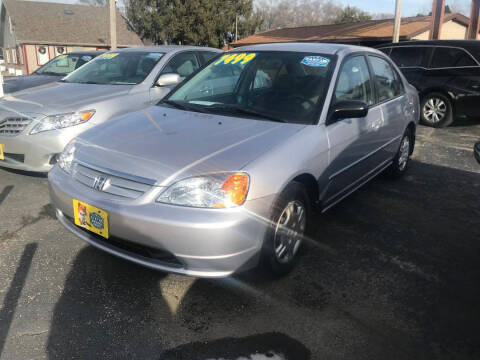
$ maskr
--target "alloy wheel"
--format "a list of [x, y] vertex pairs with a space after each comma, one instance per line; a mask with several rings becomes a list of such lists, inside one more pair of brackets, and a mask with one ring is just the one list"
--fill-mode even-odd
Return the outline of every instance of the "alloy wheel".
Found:
[[410, 150], [410, 140], [408, 136], [404, 136], [404, 138], [403, 138], [400, 146], [398, 162], [399, 170], [403, 171], [406, 167], [408, 162]]
[[285, 264], [293, 260], [300, 246], [305, 232], [306, 222], [306, 213], [305, 206], [300, 202], [295, 200], [288, 203], [282, 212], [276, 225], [275, 231], [274, 242], [275, 256], [278, 262]]
[[423, 108], [423, 115], [426, 120], [431, 123], [438, 123], [444, 119], [446, 115], [447, 111], [447, 105], [444, 100], [436, 97], [433, 97], [426, 101]]

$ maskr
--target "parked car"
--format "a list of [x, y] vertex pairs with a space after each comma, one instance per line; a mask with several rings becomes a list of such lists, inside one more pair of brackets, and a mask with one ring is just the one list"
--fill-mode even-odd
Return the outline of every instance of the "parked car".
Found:
[[156, 46], [148, 47], [122, 49], [104, 53], [67, 76], [61, 81], [15, 93], [0, 99], [0, 145], [4, 150], [4, 157], [0, 161], [0, 166], [38, 172], [48, 172], [56, 161], [58, 155], [70, 140], [84, 131], [121, 114], [145, 108], [156, 103], [171, 90], [174, 86], [197, 70], [202, 64], [218, 54], [221, 50], [210, 48], [179, 46]]
[[474, 155], [478, 163], [479, 162], [480, 164], [480, 142], [477, 142], [474, 146]]
[[[308, 224], [307, 219], [313, 204], [325, 211], [384, 170], [397, 177], [405, 173], [414, 146], [419, 110], [418, 94], [383, 53], [369, 48], [331, 44], [290, 43], [261, 45], [236, 49], [216, 59], [178, 87], [157, 106], [125, 115], [82, 134], [67, 146], [49, 175], [50, 193], [59, 220], [69, 230], [83, 240], [109, 253], [151, 268], [177, 273], [205, 277], [221, 277], [256, 266], [261, 258], [276, 273], [286, 273], [293, 267]], [[223, 81], [228, 73], [232, 81]], [[209, 79], [209, 87], [205, 88], [205, 79]], [[214, 81], [217, 75], [222, 81]]]
[[451, 124], [455, 117], [480, 117], [480, 109], [478, 105], [480, 100], [480, 45], [479, 41], [453, 40], [439, 40], [437, 41], [412, 41], [386, 45], [382, 45], [379, 49], [386, 53], [400, 68], [406, 78], [419, 92], [421, 103], [421, 120], [423, 124], [434, 127], [445, 127]]
[[84, 64], [103, 53], [102, 51], [89, 51], [87, 52], [74, 52], [57, 56], [53, 59], [29, 75], [4, 78], [3, 90], [5, 94], [23, 90], [29, 88], [57, 81], [61, 79]]

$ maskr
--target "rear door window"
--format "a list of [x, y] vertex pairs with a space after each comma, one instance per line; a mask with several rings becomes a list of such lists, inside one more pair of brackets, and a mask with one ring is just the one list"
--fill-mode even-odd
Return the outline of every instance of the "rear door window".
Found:
[[372, 67], [377, 97], [378, 102], [384, 102], [399, 96], [403, 93], [403, 86], [400, 77], [388, 61], [382, 58], [375, 56], [369, 56], [370, 62]]
[[475, 61], [465, 50], [457, 48], [441, 47], [435, 48], [435, 49], [431, 64], [431, 68], [440, 68], [459, 67], [476, 66], [478, 65]]
[[392, 49], [390, 56], [393, 61], [400, 67], [420, 67], [425, 66], [427, 56], [429, 52], [428, 48], [422, 47], [396, 47]]
[[204, 64], [210, 61], [210, 60], [220, 54], [216, 52], [204, 51], [199, 52], [199, 53], [202, 59], [202, 63]]

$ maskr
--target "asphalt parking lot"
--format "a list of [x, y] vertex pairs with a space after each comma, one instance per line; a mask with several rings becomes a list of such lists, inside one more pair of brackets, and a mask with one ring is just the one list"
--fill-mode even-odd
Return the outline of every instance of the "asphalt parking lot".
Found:
[[49, 204], [46, 178], [0, 170], [0, 359], [234, 359], [260, 352], [273, 359], [480, 359], [480, 341], [480, 166], [472, 158], [473, 143], [480, 138], [480, 121], [460, 121], [447, 129], [419, 128], [417, 146], [408, 175], [397, 183], [380, 177], [325, 214], [315, 216], [311, 239], [304, 248], [301, 263], [288, 277], [274, 280], [263, 274], [248, 273], [221, 280], [203, 280], [151, 271], [110, 256], [82, 243], [58, 224]]

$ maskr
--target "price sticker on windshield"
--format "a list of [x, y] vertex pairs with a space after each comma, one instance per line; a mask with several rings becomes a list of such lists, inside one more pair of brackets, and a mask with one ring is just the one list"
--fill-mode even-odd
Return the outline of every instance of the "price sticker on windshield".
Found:
[[100, 56], [102, 57], [100, 58], [105, 59], [111, 59], [117, 56], [120, 53], [107, 53]]
[[66, 59], [67, 57], [67, 55], [61, 55], [56, 58], [60, 59]]
[[215, 65], [222, 65], [235, 64], [244, 65], [248, 63], [254, 59], [257, 55], [256, 53], [235, 53], [233, 54], [227, 54], [222, 56], [219, 60], [215, 62]]

